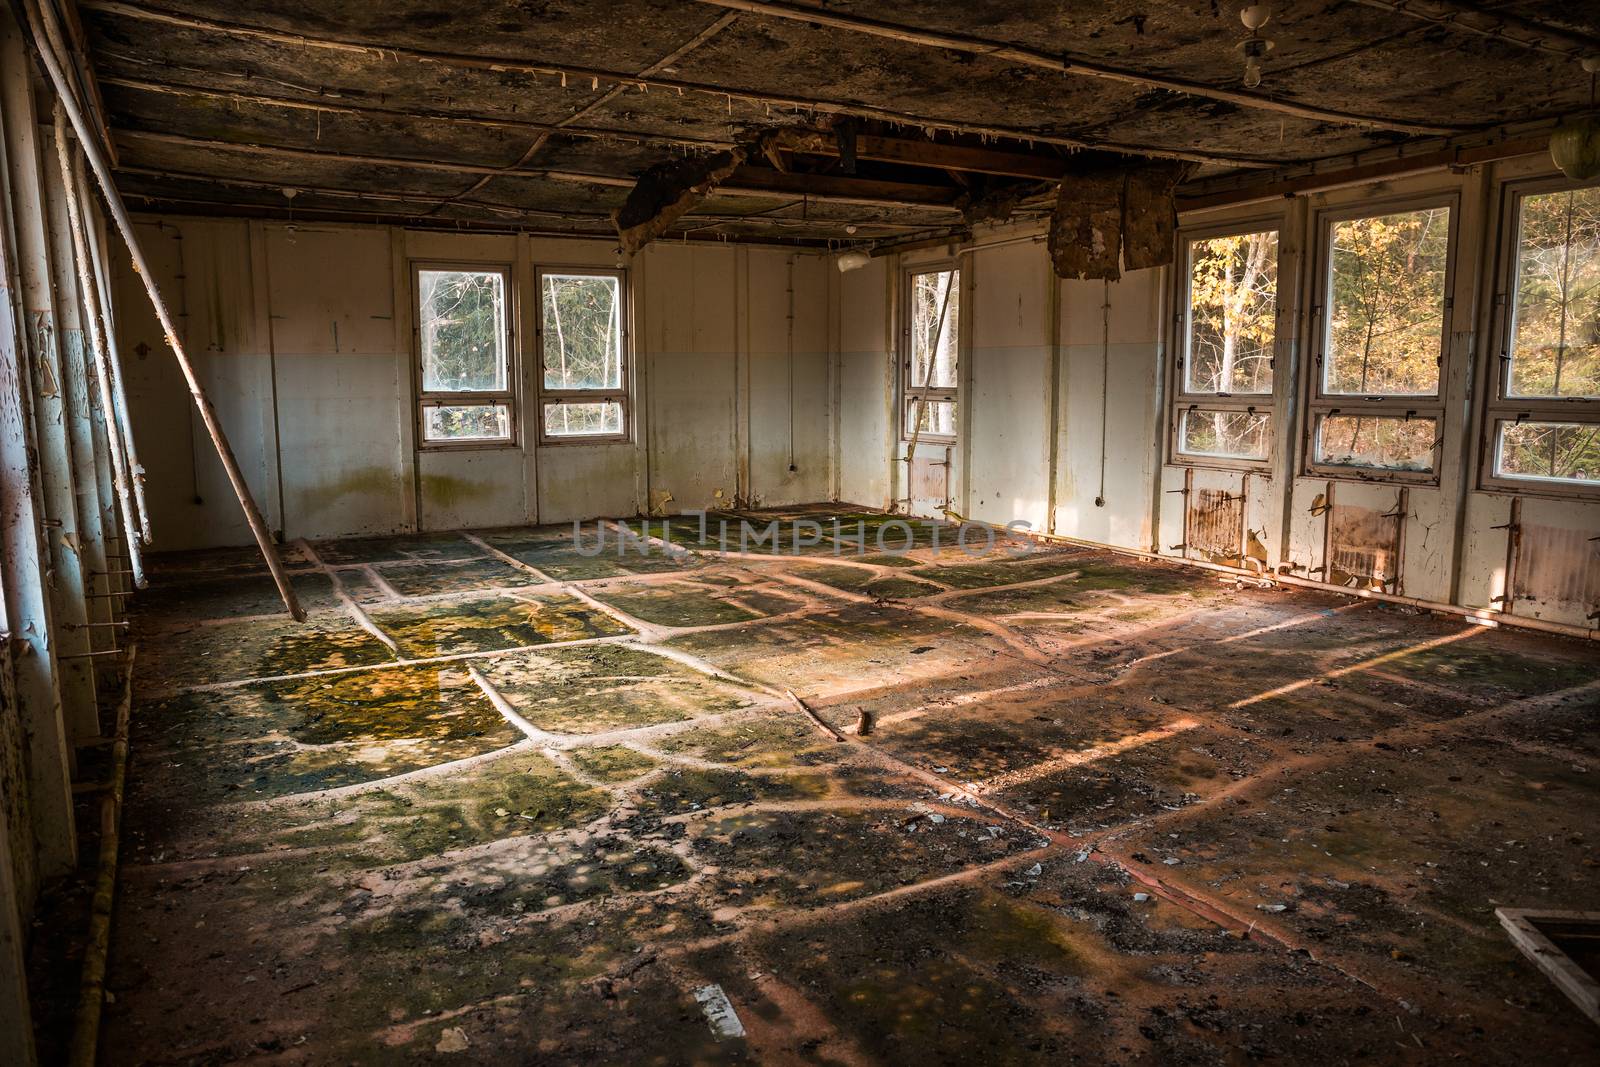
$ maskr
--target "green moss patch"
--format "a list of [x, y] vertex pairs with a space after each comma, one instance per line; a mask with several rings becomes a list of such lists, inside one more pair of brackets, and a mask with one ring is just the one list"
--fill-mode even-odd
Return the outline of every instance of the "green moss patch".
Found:
[[393, 638], [408, 657], [419, 658], [485, 651], [626, 634], [629, 630], [607, 614], [567, 595], [531, 595], [520, 597], [501, 596], [414, 607], [375, 609], [370, 613], [375, 623]]

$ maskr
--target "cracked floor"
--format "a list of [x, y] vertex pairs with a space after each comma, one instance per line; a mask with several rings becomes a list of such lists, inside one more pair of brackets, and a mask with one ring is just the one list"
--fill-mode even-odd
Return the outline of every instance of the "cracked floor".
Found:
[[[1495, 906], [1600, 909], [1594, 837], [1600, 822], [1600, 667], [1591, 644], [1494, 630], [1329, 594], [1241, 587], [1215, 575], [1096, 550], [999, 542], [981, 559], [920, 542], [908, 556], [833, 554], [834, 543], [721, 554], [690, 525], [674, 522], [672, 551], [584, 556], [566, 526], [297, 543], [286, 560], [311, 622], [285, 622], [265, 570], [243, 549], [160, 557], [139, 608], [133, 755], [103, 1044], [125, 1063], [920, 1063], [1523, 1060], [1531, 1049], [1577, 1061], [1600, 1056], [1600, 1036], [1504, 939]], [[719, 1037], [695, 996], [709, 985], [723, 990], [745, 1033]], [[821, 507], [761, 513], [760, 519], [832, 516]], [[848, 513], [874, 532], [885, 516]]]

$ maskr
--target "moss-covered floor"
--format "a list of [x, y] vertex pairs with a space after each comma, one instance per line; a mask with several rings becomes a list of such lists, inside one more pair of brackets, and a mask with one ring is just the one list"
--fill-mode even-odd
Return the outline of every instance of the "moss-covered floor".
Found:
[[[1213, 575], [1081, 549], [936, 554], [924, 536], [911, 557], [831, 555], [832, 542], [719, 556], [680, 522], [672, 554], [583, 556], [566, 528], [482, 531], [297, 545], [288, 560], [313, 617], [302, 627], [275, 615], [266, 574], [245, 550], [162, 558], [140, 603], [133, 754], [103, 1045], [108, 1063], [888, 1063], [1597, 1062], [1600, 1034], [1509, 945], [1492, 914], [1496, 906], [1600, 909], [1600, 660], [1594, 645], [1497, 630], [1322, 594], [1238, 587]], [[736, 1011], [744, 1037], [718, 1036], [695, 994], [716, 986]], [[837, 741], [796, 706], [790, 691], [841, 734]]]

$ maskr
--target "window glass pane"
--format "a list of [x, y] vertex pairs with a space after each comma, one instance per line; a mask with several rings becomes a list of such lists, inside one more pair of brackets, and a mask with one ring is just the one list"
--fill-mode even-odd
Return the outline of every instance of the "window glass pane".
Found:
[[486, 405], [466, 405], [430, 406], [424, 409], [424, 440], [429, 441], [477, 441], [510, 440], [510, 418], [508, 405], [500, 404]]
[[915, 432], [920, 436], [954, 436], [956, 432], [955, 422], [956, 406], [954, 401], [913, 398], [908, 402], [907, 419], [907, 434]]
[[1185, 369], [1185, 393], [1267, 394], [1271, 392], [1279, 234], [1275, 230], [1194, 241], [1189, 244], [1190, 275], [1188, 352]]
[[1186, 454], [1261, 460], [1267, 459], [1269, 445], [1270, 415], [1265, 413], [1190, 409], [1182, 413], [1179, 450]]
[[622, 434], [623, 430], [623, 413], [621, 402], [547, 403], [544, 408], [544, 428], [547, 436], [585, 436]]
[[1332, 230], [1328, 344], [1324, 370], [1324, 388], [1327, 393], [1365, 395], [1434, 395], [1438, 393], [1449, 232], [1449, 208], [1440, 207], [1340, 222]]
[[1600, 423], [1525, 422], [1501, 422], [1496, 473], [1510, 477], [1547, 479], [1574, 482], [1600, 483]]
[[497, 272], [422, 270], [418, 274], [419, 296], [419, 316], [424, 392], [506, 391], [508, 387], [504, 276]]
[[545, 274], [542, 278], [544, 387], [548, 389], [620, 389], [622, 377], [621, 279], [613, 276]]
[[1585, 189], [1529, 196], [1521, 200], [1515, 281], [1516, 289], [1511, 350], [1510, 395], [1562, 397], [1600, 397], [1600, 186]]
[[911, 386], [954, 389], [957, 385], [957, 346], [959, 315], [959, 270], [916, 274], [912, 276], [910, 382]]
[[1434, 447], [1437, 434], [1435, 419], [1429, 418], [1406, 418], [1387, 416], [1327, 415], [1319, 419], [1316, 454], [1317, 461], [1324, 464], [1424, 472], [1433, 470]]

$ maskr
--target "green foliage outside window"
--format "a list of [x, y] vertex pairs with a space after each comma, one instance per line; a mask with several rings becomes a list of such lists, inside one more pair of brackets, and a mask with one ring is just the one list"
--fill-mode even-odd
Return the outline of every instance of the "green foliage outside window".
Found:
[[423, 392], [451, 392], [502, 391], [507, 388], [507, 366], [504, 276], [498, 272], [423, 270], [418, 273]]
[[1331, 394], [1378, 395], [1437, 395], [1442, 354], [1450, 208], [1432, 208], [1338, 222], [1333, 226], [1328, 345], [1324, 369], [1324, 391]]

